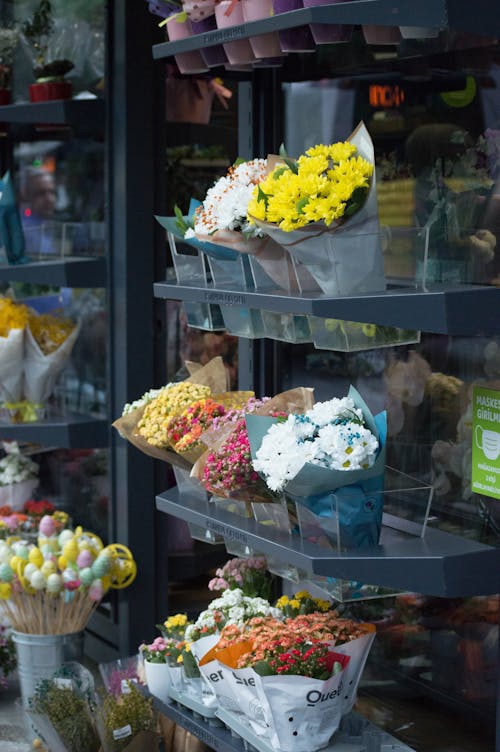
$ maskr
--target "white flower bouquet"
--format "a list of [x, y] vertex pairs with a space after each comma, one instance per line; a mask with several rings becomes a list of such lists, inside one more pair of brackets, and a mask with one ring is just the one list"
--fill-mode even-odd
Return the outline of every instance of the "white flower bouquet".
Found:
[[296, 160], [273, 157], [269, 174], [255, 188], [248, 206], [248, 218], [257, 226], [285, 248], [300, 264], [304, 264], [323, 292], [329, 295], [348, 295], [354, 293], [385, 290], [385, 281], [380, 236], [374, 163], [374, 147], [366, 127], [361, 123], [346, 141], [328, 145], [320, 144], [309, 149]]
[[291, 414], [286, 420], [252, 415], [246, 415], [247, 427], [254, 469], [260, 473], [269, 488], [276, 493], [287, 493], [299, 506], [304, 506], [321, 519], [338, 546], [349, 548], [374, 545], [378, 543], [382, 519], [386, 432], [386, 413], [382, 412], [374, 417], [356, 390], [351, 386], [348, 397], [316, 404], [302, 415]]
[[28, 457], [21, 454], [16, 444], [13, 449], [3, 458], [0, 461], [0, 505], [10, 505], [15, 512], [21, 510], [23, 505], [31, 496], [34, 490], [38, 485], [38, 478], [39, 466]]

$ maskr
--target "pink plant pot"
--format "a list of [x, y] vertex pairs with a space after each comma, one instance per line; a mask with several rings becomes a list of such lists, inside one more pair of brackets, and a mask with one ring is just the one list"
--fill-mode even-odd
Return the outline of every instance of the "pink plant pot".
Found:
[[[244, 23], [242, 4], [240, 1], [234, 3], [233, 0], [222, 0], [215, 8], [216, 21], [218, 29], [227, 29]], [[237, 65], [252, 63], [256, 59], [248, 39], [242, 39], [237, 41], [229, 41], [223, 44], [224, 49], [230, 64]]]
[[367, 44], [371, 44], [390, 45], [399, 44], [401, 40], [401, 34], [398, 27], [371, 25], [363, 25], [362, 29], [365, 40]]
[[[278, 32], [281, 50], [286, 53], [291, 52], [298, 52], [303, 53], [315, 51], [316, 46], [310, 30], [309, 26], [301, 26]], [[273, 0], [273, 7], [275, 15], [299, 9], [304, 7], [302, 0]]]
[[[270, 33], [255, 37], [250, 37], [249, 41], [254, 55], [258, 58], [275, 58], [283, 55], [280, 45], [279, 38], [277, 33]], [[273, 5], [272, 0], [241, 0], [244, 21], [247, 22], [255, 21], [267, 18], [273, 15]]]
[[[327, 44], [344, 42], [348, 42], [351, 38], [353, 29], [353, 25], [325, 24], [312, 24], [310, 26], [313, 38], [316, 44]], [[323, 5], [331, 5], [344, 2], [347, 0], [303, 0], [304, 7], [308, 8]]]
[[[208, 70], [199, 51], [191, 51], [175, 55], [175, 59], [180, 72], [186, 74], [203, 73]], [[166, 25], [167, 34], [169, 41], [176, 41], [191, 37], [193, 33], [190, 20], [189, 19], [179, 22], [176, 18], [172, 18]]]

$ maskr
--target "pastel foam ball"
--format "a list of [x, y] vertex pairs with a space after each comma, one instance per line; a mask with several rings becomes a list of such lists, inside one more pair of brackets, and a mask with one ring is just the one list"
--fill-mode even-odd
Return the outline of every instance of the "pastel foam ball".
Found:
[[89, 589], [89, 593], [88, 593], [90, 600], [97, 601], [101, 600], [104, 594], [104, 589], [100, 579], [95, 579]]
[[28, 559], [29, 562], [39, 568], [43, 563], [43, 555], [38, 547], [34, 546], [29, 552]]
[[50, 560], [46, 560], [41, 567], [41, 571], [44, 575], [46, 577], [56, 572], [56, 567], [54, 562]]
[[48, 576], [47, 581], [47, 591], [53, 594], [56, 594], [62, 591], [63, 585], [62, 577], [58, 573], [53, 573]]
[[36, 590], [43, 590], [46, 586], [46, 579], [41, 571], [37, 569], [32, 575], [30, 579], [30, 583], [32, 587]]
[[74, 570], [70, 568], [66, 568], [62, 573], [62, 577], [64, 582], [70, 582], [78, 580], [78, 573]]
[[19, 565], [23, 560], [19, 557], [19, 556], [15, 555], [11, 558], [9, 563], [14, 572], [17, 572]]
[[0, 562], [4, 563], [8, 563], [11, 557], [11, 552], [12, 554], [10, 547], [4, 542], [6, 541], [0, 541]]
[[98, 579], [106, 575], [110, 571], [111, 565], [111, 559], [107, 555], [101, 554], [97, 558], [92, 565], [92, 570], [95, 578]]
[[63, 571], [67, 567], [67, 563], [66, 559], [62, 556], [61, 555], [58, 559], [58, 566], [59, 570]]
[[11, 582], [14, 576], [14, 571], [8, 563], [4, 563], [0, 565], [0, 581], [6, 583]]
[[79, 554], [76, 561], [78, 567], [81, 569], [87, 568], [91, 566], [93, 562], [93, 557], [89, 550], [82, 550]]
[[51, 559], [53, 555], [53, 549], [51, 545], [47, 543], [43, 545], [42, 545], [40, 550], [45, 560], [50, 559]]
[[80, 570], [80, 579], [83, 585], [87, 587], [91, 586], [94, 580], [94, 576], [91, 568], [87, 567]]
[[61, 548], [63, 548], [66, 543], [73, 539], [74, 535], [72, 531], [66, 529], [62, 531], [61, 532], [58, 537], [58, 541]]
[[29, 556], [29, 550], [27, 546], [21, 543], [17, 544], [16, 543], [15, 549], [14, 549], [17, 556], [21, 558], [21, 559], [28, 560]]
[[46, 537], [50, 537], [54, 535], [56, 531], [56, 526], [53, 517], [49, 515], [42, 516], [39, 526], [39, 532]]
[[30, 562], [25, 566], [23, 571], [23, 575], [26, 579], [30, 581], [33, 574], [37, 571], [38, 571], [38, 568], [34, 563]]
[[79, 554], [79, 550], [78, 545], [74, 538], [65, 543], [62, 552], [63, 557], [65, 558], [67, 562], [75, 562]]

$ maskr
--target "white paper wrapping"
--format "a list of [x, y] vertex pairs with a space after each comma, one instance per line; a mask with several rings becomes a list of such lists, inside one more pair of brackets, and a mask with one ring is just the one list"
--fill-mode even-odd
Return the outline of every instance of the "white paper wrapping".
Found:
[[203, 657], [216, 645], [221, 636], [217, 633], [203, 637], [198, 640], [191, 643], [191, 651], [199, 667], [203, 686], [200, 686], [203, 704], [209, 707], [216, 707], [217, 703], [217, 696], [214, 690], [213, 682], [208, 679], [207, 671], [210, 673], [218, 668], [216, 661], [212, 661], [204, 666], [199, 665]]
[[7, 337], [0, 337], [0, 400], [7, 402], [16, 402], [20, 401], [22, 396], [23, 376], [24, 340], [25, 334], [24, 329], [11, 329]]
[[[376, 177], [373, 172], [370, 189], [363, 207], [352, 217], [340, 225], [327, 227], [324, 223], [312, 223], [300, 229], [289, 232], [285, 232], [271, 223], [254, 220], [256, 224], [300, 262], [304, 264], [323, 292], [333, 296], [385, 290], [386, 285], [380, 235], [377, 200]], [[348, 140], [355, 145], [360, 155], [373, 164], [375, 159], [373, 143], [365, 125], [361, 123]]]
[[342, 716], [348, 713], [352, 710], [357, 698], [357, 690], [376, 632], [374, 631], [361, 637], [341, 645], [332, 646], [332, 650], [336, 652], [350, 657], [350, 661], [344, 670], [345, 677], [344, 688], [342, 695]]
[[44, 355], [28, 327], [26, 331], [26, 336], [24, 366], [24, 396], [26, 400], [36, 403], [42, 403], [51, 396], [58, 377], [66, 365], [81, 327], [80, 321], [61, 346], [53, 353]]

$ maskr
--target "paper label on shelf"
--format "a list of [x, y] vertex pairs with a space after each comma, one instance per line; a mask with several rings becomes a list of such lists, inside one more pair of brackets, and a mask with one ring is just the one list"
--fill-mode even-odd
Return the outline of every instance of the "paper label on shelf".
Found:
[[493, 498], [500, 499], [500, 391], [483, 387], [473, 386], [472, 448], [472, 491]]
[[113, 740], [120, 740], [132, 735], [132, 730], [130, 724], [125, 726], [118, 729], [113, 730]]

